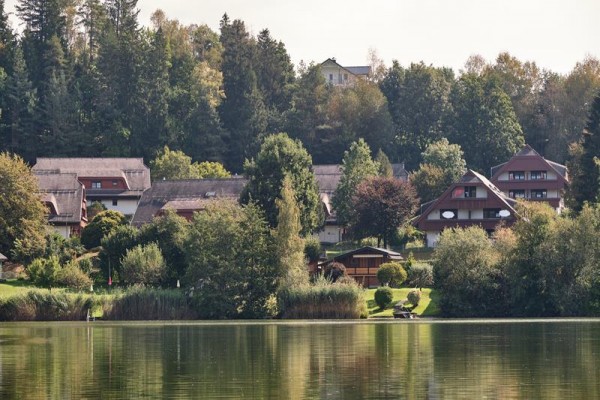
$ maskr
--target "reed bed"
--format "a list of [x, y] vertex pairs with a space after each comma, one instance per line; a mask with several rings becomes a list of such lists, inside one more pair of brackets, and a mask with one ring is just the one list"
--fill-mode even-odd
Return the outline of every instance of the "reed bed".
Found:
[[281, 313], [281, 317], [285, 319], [349, 319], [366, 318], [368, 313], [366, 307], [364, 297], [364, 290], [356, 283], [348, 280], [343, 283], [332, 283], [323, 277], [319, 277], [311, 284], [290, 287], [282, 290], [279, 295]]
[[174, 290], [156, 289], [139, 287], [130, 289], [120, 294], [115, 295], [111, 302], [105, 304], [104, 314], [103, 318], [107, 320], [183, 320], [196, 319], [198, 314], [189, 306], [188, 298], [182, 290]]
[[0, 321], [68, 321], [85, 320], [89, 310], [93, 308], [94, 304], [94, 300], [91, 295], [73, 294], [62, 292], [53, 292], [42, 290], [32, 290], [25, 293], [21, 293], [8, 297], [0, 298]]

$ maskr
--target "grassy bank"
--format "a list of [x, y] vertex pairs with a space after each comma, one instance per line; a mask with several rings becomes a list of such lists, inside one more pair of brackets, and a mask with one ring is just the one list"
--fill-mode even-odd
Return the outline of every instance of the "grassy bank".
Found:
[[[393, 306], [398, 302], [407, 298], [408, 293], [414, 289], [410, 288], [400, 288], [396, 289], [392, 289], [394, 299], [389, 308], [382, 311], [374, 300], [374, 296], [376, 289], [368, 289], [365, 294], [365, 299], [369, 315], [369, 318], [393, 317]], [[427, 317], [439, 316], [440, 312], [437, 302], [437, 293], [432, 289], [426, 288], [422, 290], [422, 296], [419, 306], [413, 311], [420, 316]]]

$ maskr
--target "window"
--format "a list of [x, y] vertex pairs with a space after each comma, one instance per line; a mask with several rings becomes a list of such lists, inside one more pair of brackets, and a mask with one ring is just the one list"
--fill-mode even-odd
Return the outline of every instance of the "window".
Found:
[[509, 197], [514, 199], [525, 198], [525, 190], [509, 190]]
[[344, 75], [344, 81], [348, 81], [348, 75], [346, 72]]
[[462, 187], [457, 187], [453, 190], [452, 197], [455, 198], [463, 198], [464, 196], [464, 187], [460, 186]]
[[532, 171], [530, 174], [530, 179], [533, 180], [542, 180], [546, 179], [546, 171]]
[[474, 186], [465, 186], [464, 189], [464, 197], [467, 198], [475, 198], [476, 196], [476, 187]]
[[500, 209], [498, 208], [485, 208], [483, 211], [483, 215], [484, 219], [496, 219], [500, 218]]
[[112, 183], [112, 185], [113, 187], [118, 185], [118, 184], [117, 180], [113, 180]]
[[533, 199], [537, 199], [546, 198], [547, 196], [547, 190], [545, 189], [534, 189], [532, 190], [531, 191], [531, 198]]
[[457, 219], [458, 214], [458, 210], [456, 209], [440, 209], [440, 218], [443, 219]]
[[329, 81], [332, 82], [333, 82], [333, 74], [329, 74]]
[[513, 171], [509, 172], [509, 180], [525, 180], [525, 175], [524, 171]]
[[113, 199], [112, 201], [112, 205], [115, 206], [119, 205], [118, 204], [118, 200], [117, 199]]
[[102, 188], [102, 184], [101, 181], [93, 181], [91, 185], [91, 188], [94, 189], [100, 189]]

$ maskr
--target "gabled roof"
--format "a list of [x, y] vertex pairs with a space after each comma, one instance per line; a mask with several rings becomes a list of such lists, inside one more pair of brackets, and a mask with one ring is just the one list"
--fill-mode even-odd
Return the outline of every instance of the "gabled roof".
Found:
[[514, 207], [516, 205], [516, 201], [508, 197], [484, 176], [470, 169], [465, 173], [460, 180], [450, 185], [442, 195], [433, 201], [429, 202], [429, 207], [422, 209], [422, 212], [414, 222], [415, 227], [417, 225], [426, 218], [430, 211], [437, 209], [437, 206], [449, 197], [456, 186], [479, 184], [483, 185], [488, 191], [488, 193], [501, 203], [506, 209], [510, 211], [512, 216], [516, 214]]
[[370, 253], [381, 254], [386, 256], [391, 259], [398, 260], [404, 259], [401, 254], [390, 250], [376, 247], [368, 246], [364, 247], [340, 254], [326, 261], [326, 263], [334, 261], [348, 257], [357, 254], [366, 253]]
[[335, 66], [339, 68], [344, 70], [353, 75], [360, 76], [365, 76], [371, 73], [371, 67], [369, 66], [353, 66], [345, 67], [341, 65], [337, 62], [335, 58], [328, 58], [328, 59], [321, 63], [321, 65], [323, 65], [329, 63], [335, 64]]
[[1, 253], [0, 254], [0, 261], [6, 261], [9, 259]]
[[542, 161], [547, 166], [549, 170], [554, 170], [566, 183], [567, 177], [567, 167], [561, 164], [548, 160], [543, 157], [529, 145], [527, 143], [523, 148], [512, 157], [509, 161], [492, 167], [491, 170], [491, 179], [494, 180], [501, 174], [509, 169], [511, 164], [518, 159], [524, 159], [528, 157], [536, 158]]
[[[319, 190], [321, 193], [325, 193], [332, 195], [339, 183], [342, 175], [341, 164], [322, 164], [320, 165], [313, 165], [312, 169], [318, 184]], [[408, 174], [404, 167], [404, 163], [392, 163], [393, 175], [394, 177], [405, 181], [408, 179]]]
[[78, 181], [76, 173], [57, 173], [53, 174], [47, 173], [40, 173], [34, 170], [34, 173], [38, 180], [41, 200], [51, 207], [53, 212], [48, 215], [48, 220], [51, 224], [70, 223], [80, 223], [82, 219], [82, 208], [85, 191], [83, 185]]
[[[246, 184], [248, 180], [239, 177], [224, 179], [207, 179], [173, 180], [155, 181], [150, 188], [143, 193], [132, 221], [132, 225], [139, 226], [151, 222], [154, 217], [162, 210], [169, 208], [180, 209], [178, 210], [191, 209], [195, 206], [202, 208], [209, 202], [225, 199], [233, 199], [237, 200]], [[185, 208], [177, 208], [180, 206]]]
[[150, 170], [144, 163], [142, 158], [38, 158], [36, 164], [32, 167], [33, 171], [39, 174], [73, 173], [77, 174], [78, 178], [89, 178], [118, 177], [124, 179], [130, 191], [140, 193], [150, 187]]

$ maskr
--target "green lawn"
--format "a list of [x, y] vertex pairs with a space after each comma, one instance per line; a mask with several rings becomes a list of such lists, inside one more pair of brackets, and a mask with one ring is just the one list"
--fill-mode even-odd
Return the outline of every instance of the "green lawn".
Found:
[[[22, 280], [12, 279], [7, 281], [0, 284], [0, 297], [7, 297], [21, 293], [24, 293], [30, 290], [48, 290], [46, 289], [42, 289], [33, 285], [28, 280]], [[66, 289], [62, 288], [53, 288], [53, 292], [56, 291], [62, 291]]]
[[[374, 294], [377, 289], [367, 289], [365, 297], [370, 318], [375, 317], [393, 317], [393, 306], [400, 301], [406, 299], [407, 295], [413, 288], [401, 288], [397, 289], [392, 289], [394, 297], [394, 299], [389, 308], [381, 311], [374, 300]], [[419, 305], [413, 312], [417, 313], [420, 316], [430, 316], [430, 317], [439, 315], [439, 309], [436, 301], [437, 299], [437, 294], [434, 290], [427, 288], [422, 290], [421, 301]]]

